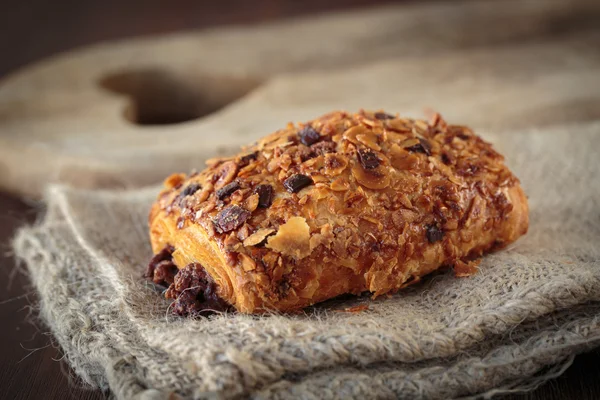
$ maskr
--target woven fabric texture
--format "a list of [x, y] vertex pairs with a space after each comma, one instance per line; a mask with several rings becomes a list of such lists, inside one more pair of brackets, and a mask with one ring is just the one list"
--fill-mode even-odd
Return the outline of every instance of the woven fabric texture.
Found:
[[[168, 302], [141, 277], [151, 256], [147, 227], [147, 214], [158, 188], [124, 191], [87, 191], [58, 186], [50, 187], [45, 198], [49, 209], [38, 224], [21, 229], [14, 241], [15, 252], [24, 262], [39, 294], [41, 316], [59, 342], [71, 367], [89, 384], [111, 390], [118, 399], [253, 397], [259, 399], [316, 398], [412, 398], [445, 399], [529, 389], [564, 370], [576, 353], [600, 344], [600, 167], [596, 154], [600, 147], [600, 122], [507, 133], [483, 133], [507, 158], [507, 162], [520, 179], [530, 199], [531, 224], [529, 233], [509, 248], [485, 257], [476, 276], [456, 278], [451, 271], [439, 272], [389, 298], [353, 297], [333, 300], [292, 315], [253, 316], [227, 313], [196, 320], [170, 316]], [[370, 308], [354, 314], [343, 309], [365, 303]]]

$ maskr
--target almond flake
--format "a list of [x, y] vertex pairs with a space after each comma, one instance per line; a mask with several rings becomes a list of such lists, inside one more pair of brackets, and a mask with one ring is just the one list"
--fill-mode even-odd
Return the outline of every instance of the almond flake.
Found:
[[479, 269], [478, 266], [481, 262], [481, 258], [476, 260], [470, 261], [465, 262], [461, 260], [457, 260], [454, 265], [455, 276], [460, 277], [466, 277], [471, 276], [477, 273]]
[[309, 245], [310, 235], [309, 227], [304, 217], [292, 217], [284, 224], [280, 226], [276, 234], [268, 239], [266, 247], [271, 249], [284, 255], [293, 257], [297, 259], [302, 259], [310, 254], [310, 243]]
[[164, 186], [168, 189], [171, 189], [180, 187], [184, 181], [186, 177], [186, 175], [182, 173], [178, 173], [180, 174], [173, 174], [166, 178], [164, 182]]
[[276, 231], [275, 230], [271, 228], [264, 228], [258, 230], [251, 235], [246, 238], [243, 242], [243, 245], [247, 247], [254, 246], [260, 243], [268, 236], [272, 233]]
[[241, 264], [244, 271], [251, 271], [255, 269], [256, 268], [256, 264], [254, 260], [246, 254], [240, 253], [239, 256], [241, 260]]

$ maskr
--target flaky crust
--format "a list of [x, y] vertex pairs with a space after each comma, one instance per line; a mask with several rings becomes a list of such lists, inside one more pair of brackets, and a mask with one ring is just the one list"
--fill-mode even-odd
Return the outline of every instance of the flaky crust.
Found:
[[165, 182], [166, 188], [153, 206], [149, 217], [152, 246], [156, 254], [168, 245], [174, 248], [173, 261], [180, 269], [191, 263], [200, 263], [217, 284], [219, 296], [241, 312], [250, 313], [268, 310], [295, 310], [342, 294], [369, 291], [376, 296], [393, 292], [444, 265], [463, 264], [490, 250], [504, 247], [526, 233], [528, 226], [528, 207], [526, 197], [516, 178], [503, 163], [503, 157], [467, 127], [447, 125], [436, 113], [429, 122], [398, 117], [381, 112], [362, 112], [357, 113], [333, 112], [305, 124], [289, 124], [233, 157], [210, 160], [206, 169], [199, 173], [171, 175]]

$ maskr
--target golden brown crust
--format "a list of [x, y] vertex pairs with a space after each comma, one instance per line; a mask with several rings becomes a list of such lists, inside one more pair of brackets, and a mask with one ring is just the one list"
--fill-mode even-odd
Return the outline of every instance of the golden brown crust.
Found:
[[396, 117], [387, 114], [362, 111], [356, 114], [334, 112], [299, 126], [290, 124], [231, 158], [211, 160], [207, 169], [199, 173], [170, 176], [150, 213], [151, 240], [155, 254], [168, 245], [174, 246], [173, 260], [180, 269], [191, 263], [201, 263], [218, 285], [219, 295], [241, 312], [250, 313], [273, 309], [284, 311], [298, 309], [346, 293], [372, 292], [376, 296], [395, 291], [443, 265], [450, 265], [479, 256], [484, 252], [507, 245], [526, 232], [528, 227], [527, 199], [516, 178], [503, 163], [503, 157], [467, 127], [447, 125], [436, 113], [429, 122]]

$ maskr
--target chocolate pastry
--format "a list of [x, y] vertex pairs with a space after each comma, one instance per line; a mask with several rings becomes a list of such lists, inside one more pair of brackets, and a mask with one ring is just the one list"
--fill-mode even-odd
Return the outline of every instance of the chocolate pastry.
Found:
[[[201, 313], [205, 299], [207, 308], [234, 308], [243, 313], [257, 313], [269, 310], [289, 311], [299, 309], [346, 293], [357, 294], [368, 291], [375, 297], [396, 291], [444, 265], [456, 265], [457, 275], [468, 275], [474, 268], [472, 261], [486, 252], [504, 247], [526, 233], [528, 226], [528, 202], [518, 180], [503, 163], [503, 157], [467, 127], [449, 125], [436, 113], [429, 122], [400, 117], [386, 113], [361, 111], [357, 113], [333, 112], [307, 123], [288, 126], [266, 137], [232, 157], [209, 160], [204, 171], [192, 175], [176, 174], [168, 178], [149, 215], [151, 243], [155, 254], [154, 267], [170, 268], [173, 262], [184, 276], [172, 283], [167, 295], [175, 299], [187, 283], [199, 281], [201, 286], [184, 305], [176, 304], [180, 313]], [[154, 280], [169, 283], [161, 272]]]

